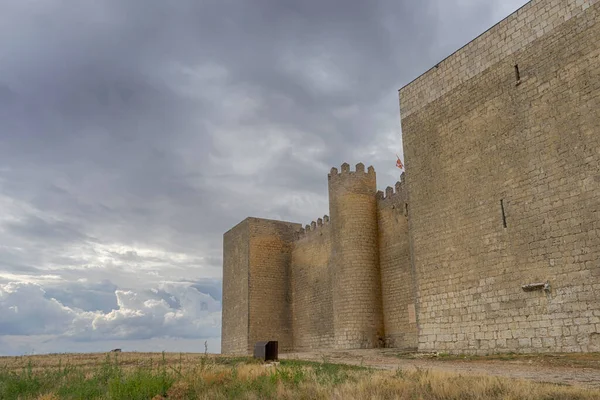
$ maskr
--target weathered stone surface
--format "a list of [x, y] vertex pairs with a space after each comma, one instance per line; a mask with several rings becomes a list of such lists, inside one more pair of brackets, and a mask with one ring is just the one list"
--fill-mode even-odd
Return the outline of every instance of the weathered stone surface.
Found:
[[332, 230], [332, 258], [331, 262], [334, 330], [334, 348], [370, 348], [379, 346], [384, 337], [379, 263], [376, 174], [372, 168], [365, 173], [363, 164], [359, 164], [355, 171], [351, 171], [343, 164], [341, 173], [329, 177], [329, 202]]
[[385, 338], [385, 346], [406, 349], [417, 349], [417, 329], [415, 307], [416, 288], [414, 278], [414, 272], [411, 267], [408, 219], [408, 197], [403, 183], [399, 182], [394, 189], [390, 187], [386, 191], [385, 197], [381, 196], [378, 202], [378, 228], [379, 254], [381, 277], [381, 288]]
[[222, 353], [231, 354], [247, 354], [252, 352], [254, 344], [258, 341], [278, 340], [280, 352], [292, 350], [292, 324], [290, 286], [290, 263], [295, 231], [299, 230], [301, 225], [292, 223], [253, 218], [248, 218], [224, 235], [223, 302], [222, 329]]
[[330, 268], [331, 258], [331, 226], [327, 217], [325, 224], [314, 231], [307, 232], [299, 237], [295, 243], [292, 253], [292, 267], [291, 272], [292, 286], [293, 337], [295, 350], [307, 350], [332, 347], [334, 338], [333, 327], [333, 308], [331, 274]]
[[[596, 179], [600, 170], [600, 3], [596, 1], [534, 0], [400, 91], [403, 137], [407, 173], [406, 182], [410, 199], [410, 226], [418, 286], [419, 349], [482, 353], [502, 351], [593, 351], [596, 327], [589, 318], [600, 316], [600, 292], [594, 289], [600, 278], [600, 187]], [[551, 291], [522, 291], [522, 284], [550, 282]], [[520, 82], [516, 81], [515, 64], [519, 68]]]
[[224, 234], [223, 239], [223, 279], [222, 312], [222, 328], [221, 345], [222, 353], [229, 354], [247, 354], [249, 345], [248, 330], [249, 326], [248, 313], [248, 285], [249, 261], [248, 257], [249, 243], [248, 220], [246, 219]]

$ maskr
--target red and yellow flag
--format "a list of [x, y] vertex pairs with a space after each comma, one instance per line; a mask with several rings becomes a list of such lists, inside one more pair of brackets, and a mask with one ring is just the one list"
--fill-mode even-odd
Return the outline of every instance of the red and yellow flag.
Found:
[[398, 155], [397, 154], [397, 159], [396, 166], [401, 169], [403, 169], [403, 165]]

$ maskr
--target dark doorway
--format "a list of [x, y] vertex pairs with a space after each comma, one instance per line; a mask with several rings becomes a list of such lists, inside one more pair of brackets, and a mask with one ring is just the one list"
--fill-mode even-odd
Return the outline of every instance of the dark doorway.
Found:
[[255, 344], [254, 351], [254, 358], [258, 358], [264, 361], [278, 361], [278, 341], [260, 341]]

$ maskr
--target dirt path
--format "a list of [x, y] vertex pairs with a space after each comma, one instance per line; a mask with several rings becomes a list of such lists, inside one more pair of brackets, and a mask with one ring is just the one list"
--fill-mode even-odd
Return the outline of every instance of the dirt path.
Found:
[[545, 364], [541, 361], [503, 360], [447, 360], [443, 361], [432, 359], [415, 359], [398, 357], [398, 352], [391, 349], [370, 349], [362, 350], [341, 351], [329, 350], [315, 352], [280, 354], [281, 359], [296, 359], [314, 361], [322, 361], [326, 360], [333, 363], [339, 363], [368, 366], [383, 369], [427, 369], [460, 374], [483, 375], [496, 376], [560, 384], [577, 385], [596, 388], [600, 388], [600, 369], [550, 365]]

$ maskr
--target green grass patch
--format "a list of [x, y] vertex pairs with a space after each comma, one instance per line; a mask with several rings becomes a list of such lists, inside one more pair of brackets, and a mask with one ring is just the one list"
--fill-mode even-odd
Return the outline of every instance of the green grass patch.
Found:
[[35, 365], [31, 364], [19, 371], [9, 371], [6, 367], [0, 370], [0, 399], [7, 400], [16, 399], [32, 399], [44, 394], [51, 393], [61, 399], [109, 399], [113, 400], [128, 399], [133, 400], [150, 398], [157, 394], [165, 394], [175, 380], [174, 374], [167, 371], [166, 364], [157, 363], [156, 368], [138, 367], [125, 372], [119, 364], [117, 357], [111, 359], [108, 355], [105, 360], [90, 371], [85, 370], [82, 366], [77, 367], [68, 365], [53, 369], [39, 369], [34, 371]]

